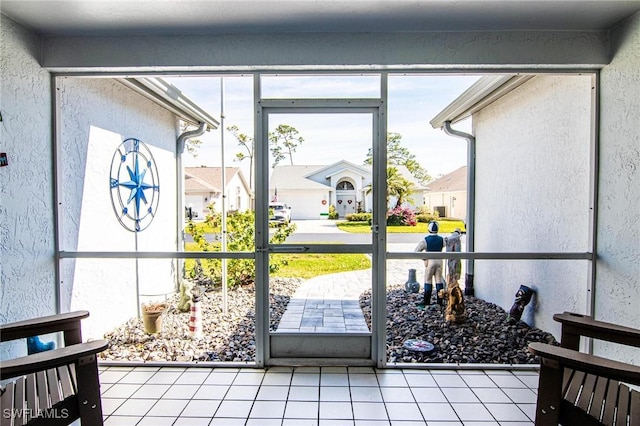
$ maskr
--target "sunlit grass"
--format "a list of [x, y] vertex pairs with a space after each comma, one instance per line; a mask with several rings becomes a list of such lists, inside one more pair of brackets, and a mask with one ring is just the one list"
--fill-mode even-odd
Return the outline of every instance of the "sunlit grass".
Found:
[[[341, 221], [337, 223], [337, 227], [345, 232], [354, 233], [371, 233], [371, 226], [366, 222], [355, 222]], [[387, 233], [415, 233], [424, 234], [428, 233], [427, 227], [427, 223], [419, 222], [414, 226], [387, 226]], [[438, 221], [440, 228], [439, 233], [444, 234], [453, 232], [456, 228], [460, 228], [463, 231], [465, 231], [464, 223], [460, 220], [439, 219]]]
[[[275, 277], [300, 278], [306, 279], [321, 275], [342, 272], [366, 269], [371, 267], [371, 262], [369, 257], [363, 254], [338, 254], [317, 253], [313, 254], [273, 254], [274, 258], [281, 260], [285, 260], [286, 264], [280, 267], [278, 271], [271, 275]], [[185, 251], [190, 252], [199, 251], [198, 244], [188, 241], [185, 245]], [[185, 259], [185, 266], [187, 270], [191, 270], [195, 265], [195, 259]]]
[[[195, 228], [205, 234], [209, 234], [218, 233], [220, 232], [220, 226], [214, 227], [210, 225], [206, 222], [194, 222]], [[186, 227], [185, 230], [186, 232]]]
[[277, 277], [300, 278], [306, 279], [327, 274], [367, 269], [371, 267], [371, 262], [369, 257], [363, 254], [336, 254], [316, 253], [314, 254], [278, 254], [272, 255], [278, 259], [286, 259], [286, 265], [281, 266], [279, 270], [271, 275]]

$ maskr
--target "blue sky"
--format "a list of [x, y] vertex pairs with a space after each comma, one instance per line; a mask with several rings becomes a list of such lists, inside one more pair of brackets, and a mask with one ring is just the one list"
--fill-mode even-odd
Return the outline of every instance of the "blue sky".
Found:
[[[433, 177], [448, 173], [466, 164], [466, 142], [446, 135], [442, 130], [431, 128], [429, 121], [446, 106], [477, 80], [480, 76], [390, 75], [388, 87], [388, 131], [402, 134], [402, 144], [410, 150]], [[270, 121], [270, 128], [283, 124], [293, 125], [305, 140], [293, 157], [295, 165], [309, 164], [314, 165], [329, 164], [342, 158], [361, 165], [371, 144], [371, 118], [366, 115], [342, 114], [309, 115], [308, 114], [274, 115]], [[311, 97], [336, 98], [378, 97], [379, 85], [377, 76], [283, 76], [262, 77], [262, 97], [299, 98]], [[224, 76], [224, 128], [234, 125], [238, 126], [241, 133], [253, 136], [253, 76]], [[182, 77], [166, 79], [215, 118], [220, 118], [220, 77]], [[212, 131], [201, 137], [203, 144], [197, 157], [185, 156], [184, 160], [185, 166], [220, 166], [220, 131]], [[226, 166], [242, 166], [246, 173], [247, 161], [241, 164], [233, 160], [239, 149], [234, 137], [224, 130]], [[470, 122], [453, 125], [458, 129], [471, 132]]]

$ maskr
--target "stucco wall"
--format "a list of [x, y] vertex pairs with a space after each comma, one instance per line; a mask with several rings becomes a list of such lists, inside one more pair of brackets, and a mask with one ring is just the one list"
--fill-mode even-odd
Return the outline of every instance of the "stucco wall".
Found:
[[[446, 213], [447, 217], [457, 218], [465, 220], [467, 213], [467, 195], [466, 191], [452, 191], [450, 192], [436, 192], [434, 193], [428, 192], [424, 196], [424, 205], [433, 211], [435, 206], [446, 206]], [[418, 200], [418, 197], [414, 197], [414, 200]]]
[[[176, 251], [176, 172], [175, 147], [177, 135], [175, 116], [112, 79], [70, 78], [59, 78], [58, 91], [60, 102], [61, 155], [59, 160], [61, 197], [61, 246], [64, 251]], [[132, 259], [82, 259], [64, 261], [62, 279], [62, 311], [84, 309], [91, 311], [91, 317], [83, 322], [83, 337], [101, 338], [104, 332], [136, 315], [136, 276], [141, 294], [154, 296], [141, 299], [161, 299], [175, 288], [175, 263], [165, 259], [142, 259], [137, 262]], [[126, 229], [118, 222], [113, 208], [108, 184], [115, 151], [124, 140], [131, 137], [139, 139], [150, 149], [157, 167], [160, 187], [158, 204], [153, 221], [143, 231], [136, 233]], [[151, 201], [152, 191], [145, 191], [147, 201]], [[151, 172], [147, 171], [145, 182], [149, 182]], [[140, 171], [148, 168], [143, 160]], [[143, 212], [148, 207], [142, 203]]]
[[[474, 115], [474, 131], [477, 143], [476, 184], [476, 217], [475, 250], [482, 252], [543, 252], [547, 251], [570, 252], [588, 251], [591, 76], [548, 76], [536, 77], [498, 101]], [[566, 310], [585, 312], [588, 262], [584, 261], [475, 261], [475, 286], [477, 295], [508, 310], [520, 285], [524, 284], [537, 291], [537, 296], [525, 312], [522, 320], [559, 336], [559, 327], [552, 319], [552, 314]]]
[[[640, 14], [636, 14], [633, 18], [616, 28], [611, 37], [613, 53], [611, 63], [601, 71], [601, 122], [599, 206], [598, 213], [598, 249], [597, 256], [595, 317], [602, 320], [636, 328], [640, 327], [640, 130]], [[598, 344], [593, 348], [596, 354], [611, 356], [640, 365], [640, 350], [632, 348], [622, 348], [607, 344]]]
[[[49, 73], [41, 69], [37, 62], [37, 56], [40, 50], [39, 38], [1, 15], [0, 62], [0, 72], [1, 96], [0, 151], [8, 153], [8, 166], [0, 168], [0, 324], [55, 313], [54, 232], [53, 228], [52, 165], [50, 115], [50, 82]], [[0, 359], [27, 353], [24, 341], [0, 345]]]

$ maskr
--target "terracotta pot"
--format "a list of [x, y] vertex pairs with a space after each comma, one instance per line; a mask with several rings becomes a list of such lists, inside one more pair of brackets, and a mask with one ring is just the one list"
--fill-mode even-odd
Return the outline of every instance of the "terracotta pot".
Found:
[[154, 304], [150, 305], [142, 305], [142, 316], [144, 328], [145, 332], [149, 334], [155, 334], [161, 331], [162, 325], [163, 315], [166, 309], [166, 305], [162, 304]]

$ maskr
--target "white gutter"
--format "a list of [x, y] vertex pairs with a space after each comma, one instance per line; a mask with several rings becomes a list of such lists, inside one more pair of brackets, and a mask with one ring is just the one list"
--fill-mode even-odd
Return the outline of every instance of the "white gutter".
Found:
[[[466, 246], [467, 252], [474, 252], [475, 205], [475, 138], [473, 135], [452, 129], [450, 121], [445, 121], [442, 128], [447, 135], [465, 139], [468, 143], [467, 148], [467, 162], [468, 166], [467, 173], [467, 195], [466, 230]], [[474, 296], [474, 260], [468, 258], [465, 277], [465, 295]]]
[[472, 85], [431, 120], [430, 123], [434, 129], [443, 128], [445, 122], [455, 123], [469, 117], [474, 113], [482, 109], [529, 80], [535, 76], [532, 75], [488, 75], [481, 78]]
[[191, 125], [199, 126], [203, 122], [207, 124], [206, 130], [218, 129], [220, 123], [208, 113], [201, 108], [174, 86], [161, 78], [141, 77], [135, 78], [120, 78], [116, 80], [127, 87], [135, 91], [176, 115], [185, 122]]
[[[184, 232], [185, 218], [185, 204], [184, 195], [185, 179], [182, 159], [186, 143], [189, 138], [200, 136], [205, 133], [208, 125], [206, 122], [202, 122], [197, 129], [180, 134], [176, 143], [176, 178], [177, 188], [176, 192], [177, 222], [177, 234], [180, 238], [177, 242], [177, 252], [184, 251], [185, 236]], [[184, 260], [179, 258], [177, 270], [180, 272], [176, 276], [177, 280], [176, 284], [179, 291], [180, 280], [184, 274]]]
[[[474, 136], [451, 128], [451, 124], [465, 119], [489, 105], [534, 77], [534, 75], [506, 74], [484, 75], [433, 118], [430, 122], [433, 128], [442, 128], [448, 135], [465, 139], [468, 143], [467, 160], [468, 169], [467, 174], [467, 210], [466, 214], [467, 242], [467, 252], [474, 253], [475, 203], [475, 158], [476, 148]], [[465, 295], [474, 295], [473, 281], [474, 271], [474, 259], [468, 259], [465, 280]]]

